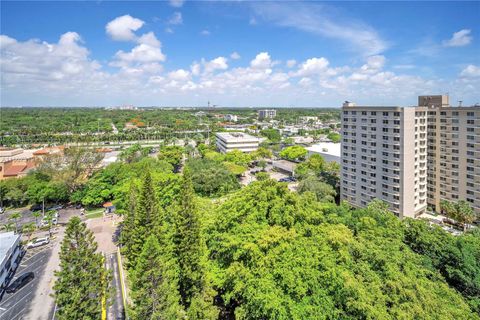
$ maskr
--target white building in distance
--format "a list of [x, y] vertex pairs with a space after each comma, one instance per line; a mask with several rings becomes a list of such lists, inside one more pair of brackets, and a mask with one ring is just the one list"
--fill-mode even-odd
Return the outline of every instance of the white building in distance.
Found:
[[217, 132], [216, 135], [216, 145], [218, 150], [223, 153], [226, 153], [233, 150], [239, 150], [243, 152], [252, 152], [258, 149], [259, 143], [260, 142], [259, 138], [244, 133], [238, 132]]
[[237, 122], [238, 120], [238, 119], [237, 115], [229, 114], [228, 114], [224, 116], [224, 120], [226, 121], [233, 122]]
[[325, 160], [325, 161], [332, 162], [332, 161], [336, 162], [340, 164], [341, 162], [341, 143], [325, 142], [320, 142], [322, 143], [315, 144], [305, 149], [308, 151], [308, 156], [310, 156], [314, 154], [318, 154], [322, 156]]
[[262, 110], [258, 110], [258, 118], [261, 119], [272, 119], [276, 117], [276, 110], [272, 109], [266, 109]]

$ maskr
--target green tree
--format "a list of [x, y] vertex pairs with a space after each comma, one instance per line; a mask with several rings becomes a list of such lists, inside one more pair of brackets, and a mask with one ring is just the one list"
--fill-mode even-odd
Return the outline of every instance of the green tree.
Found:
[[155, 232], [159, 222], [159, 210], [152, 181], [151, 173], [147, 171], [144, 176], [138, 195], [135, 202], [135, 211], [133, 223], [133, 229], [130, 235], [131, 239], [129, 242], [129, 246], [126, 251], [128, 260], [128, 264], [131, 268], [135, 265], [137, 257], [141, 252], [146, 239], [151, 232]]
[[178, 167], [181, 163], [183, 156], [184, 151], [185, 151], [183, 147], [177, 146], [165, 146], [160, 149], [158, 156], [158, 159], [161, 160], [166, 161], [175, 167]]
[[335, 143], [339, 143], [341, 140], [341, 135], [338, 133], [334, 132], [330, 132], [329, 134], [328, 132], [327, 138], [331, 140], [331, 141]]
[[106, 298], [109, 277], [103, 265], [103, 256], [96, 252], [97, 245], [94, 239], [94, 235], [78, 217], [72, 217], [67, 225], [64, 238], [61, 245], [60, 256], [60, 269], [55, 271], [56, 281], [53, 288], [55, 292], [54, 295], [57, 306], [57, 319], [100, 319], [102, 312], [102, 302]]
[[236, 149], [226, 153], [224, 156], [224, 161], [231, 162], [237, 164], [237, 165], [246, 166], [252, 161], [252, 157], [250, 154], [242, 152], [242, 151]]
[[281, 135], [279, 131], [279, 130], [271, 128], [269, 129], [265, 129], [260, 131], [260, 134], [266, 137], [272, 142], [277, 143], [281, 141]]
[[441, 207], [448, 217], [453, 219], [457, 221], [463, 225], [464, 232], [466, 231], [467, 225], [472, 223], [477, 217], [475, 212], [468, 202], [464, 200], [460, 200], [456, 202], [450, 202], [446, 200], [441, 200]]
[[179, 272], [179, 291], [182, 305], [188, 309], [194, 296], [202, 292], [204, 287], [204, 272], [202, 264], [203, 254], [203, 248], [200, 230], [200, 223], [198, 213], [195, 202], [194, 192], [189, 169], [187, 168], [184, 173], [183, 183], [183, 187], [180, 192], [180, 197], [175, 216], [175, 229], [173, 237], [173, 242], [175, 247], [174, 251], [175, 257], [178, 262]]
[[292, 160], [300, 160], [304, 159], [307, 154], [308, 153], [306, 149], [300, 146], [291, 146], [282, 150], [279, 155], [283, 158], [285, 159]]
[[324, 202], [334, 202], [335, 200], [336, 192], [334, 188], [328, 184], [321, 181], [317, 178], [312, 176], [300, 181], [298, 188], [298, 193], [312, 192], [316, 197], [317, 201]]
[[255, 176], [258, 181], [263, 181], [269, 179], [270, 179], [270, 175], [266, 172], [258, 172]]
[[157, 239], [154, 235], [150, 235], [147, 239], [144, 245], [141, 253], [138, 257], [136, 265], [131, 277], [131, 294], [134, 306], [133, 310], [135, 319], [177, 319], [184, 318], [184, 312], [180, 306], [180, 299], [177, 288], [177, 281], [174, 274], [175, 269], [168, 265], [168, 261], [163, 254], [159, 243]]
[[18, 233], [18, 219], [22, 217], [21, 213], [17, 212], [15, 212], [10, 215], [8, 219], [11, 220], [13, 220], [15, 225], [15, 233]]
[[252, 157], [255, 158], [264, 158], [271, 159], [273, 156], [272, 151], [267, 148], [263, 147], [259, 147], [256, 151], [253, 152]]
[[189, 169], [195, 192], [201, 195], [208, 196], [219, 196], [230, 192], [239, 189], [240, 185], [235, 175], [231, 172], [228, 169], [224, 164], [212, 160], [204, 159], [191, 159], [187, 161], [187, 168]]
[[10, 222], [3, 224], [2, 228], [7, 232], [15, 230], [14, 229], [14, 224]]
[[39, 225], [38, 223], [38, 219], [43, 215], [39, 212], [32, 212], [32, 216], [34, 217], [35, 221], [35, 226], [37, 229]]

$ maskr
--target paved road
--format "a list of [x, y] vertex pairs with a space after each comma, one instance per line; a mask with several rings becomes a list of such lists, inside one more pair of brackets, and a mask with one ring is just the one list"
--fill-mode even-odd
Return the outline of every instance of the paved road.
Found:
[[44, 263], [43, 272], [40, 276], [40, 280], [39, 284], [35, 289], [35, 293], [30, 302], [28, 310], [25, 319], [32, 320], [48, 320], [52, 319], [55, 307], [54, 298], [51, 296], [54, 292], [53, 287], [55, 280], [54, 273], [59, 267], [59, 253], [64, 234], [64, 227], [58, 229], [58, 231], [55, 235], [55, 239], [51, 241], [51, 253], [48, 258], [48, 260], [43, 262]]
[[121, 320], [125, 319], [125, 310], [122, 297], [120, 275], [119, 270], [118, 257], [116, 252], [109, 254], [105, 254], [105, 260], [106, 268], [111, 271], [112, 277], [111, 284], [112, 292], [111, 301], [112, 303], [109, 307], [107, 313], [107, 320]]
[[[32, 319], [25, 316], [29, 310], [31, 302], [35, 297], [35, 293], [45, 280], [44, 274], [46, 265], [52, 253], [52, 248], [54, 244], [51, 243], [45, 246], [27, 250], [15, 274], [15, 278], [24, 273], [29, 272], [34, 272], [35, 277], [32, 281], [15, 293], [11, 294], [5, 294], [0, 303], [0, 320]], [[53, 310], [49, 310], [45, 319], [51, 319], [52, 313]]]

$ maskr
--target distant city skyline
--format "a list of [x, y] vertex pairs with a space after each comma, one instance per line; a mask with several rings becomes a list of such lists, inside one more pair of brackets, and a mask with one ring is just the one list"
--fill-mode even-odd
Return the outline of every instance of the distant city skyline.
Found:
[[206, 106], [208, 101], [220, 107], [339, 107], [344, 100], [354, 101], [361, 105], [416, 106], [417, 95], [449, 93], [451, 104], [473, 105], [480, 102], [480, 52], [479, 36], [480, 2], [241, 2], [199, 2], [175, 0], [171, 1], [123, 2], [41, 2], [2, 1], [0, 42], [1, 48], [1, 106], [118, 106], [122, 105], [147, 106]]

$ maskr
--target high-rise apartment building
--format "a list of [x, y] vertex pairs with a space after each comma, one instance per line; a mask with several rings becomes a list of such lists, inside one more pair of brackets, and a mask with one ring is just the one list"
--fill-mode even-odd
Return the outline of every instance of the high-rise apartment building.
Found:
[[415, 217], [425, 211], [430, 204], [434, 210], [440, 211], [440, 203], [441, 199], [452, 200], [463, 199], [469, 201], [474, 209], [480, 212], [480, 107], [449, 107], [448, 96], [421, 96], [417, 107], [374, 107], [356, 106], [352, 102], [345, 103], [342, 109], [342, 151], [341, 198], [356, 206], [363, 207], [374, 199], [380, 199], [389, 204], [391, 210], [400, 217]]
[[356, 106], [351, 104], [343, 106], [342, 125], [342, 149], [341, 198], [356, 206], [361, 207], [365, 206], [374, 199], [380, 199], [389, 204], [390, 209], [400, 217], [417, 215], [425, 211], [427, 207], [427, 108], [375, 107]]
[[440, 200], [457, 201], [461, 199], [468, 201], [474, 210], [480, 213], [480, 107], [448, 107], [429, 108], [428, 116], [428, 203], [435, 211], [440, 211]]
[[267, 109], [263, 110], [258, 110], [258, 118], [261, 119], [272, 119], [276, 117], [276, 110], [272, 109]]

